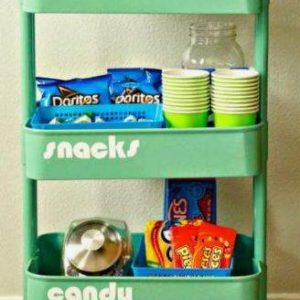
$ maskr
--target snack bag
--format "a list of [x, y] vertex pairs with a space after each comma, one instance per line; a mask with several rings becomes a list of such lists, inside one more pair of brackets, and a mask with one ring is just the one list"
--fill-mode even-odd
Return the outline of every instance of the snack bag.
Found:
[[147, 265], [153, 267], [163, 267], [168, 268], [172, 267], [172, 255], [170, 235], [170, 227], [172, 226], [172, 222], [156, 221], [152, 220], [147, 222], [145, 232], [145, 241], [146, 257]]
[[231, 260], [233, 254], [236, 237], [236, 231], [233, 229], [211, 224], [206, 222], [194, 221], [190, 221], [180, 225], [174, 226], [170, 229], [171, 235], [171, 242], [173, 257], [173, 266], [177, 268], [201, 268], [205, 269], [224, 268], [230, 268]]
[[191, 220], [192, 221], [184, 220], [180, 220], [178, 224], [170, 228], [171, 242], [172, 253], [173, 261], [173, 267], [178, 268], [193, 268], [193, 260], [195, 249], [197, 242], [197, 237], [200, 227], [203, 222], [201, 219]]
[[114, 69], [107, 69], [108, 73], [112, 76], [112, 103], [117, 104], [147, 104], [160, 103], [162, 98], [161, 85], [161, 70], [155, 69], [131, 68], [116, 68]]
[[170, 179], [165, 181], [165, 190], [164, 213], [164, 219], [168, 220], [181, 219], [186, 219], [203, 218], [207, 222], [216, 223], [216, 179]]
[[104, 75], [95, 77], [82, 79], [60, 80], [56, 81], [53, 79], [49, 79], [49, 83], [45, 84], [48, 81], [44, 79], [41, 81], [44, 83], [37, 84], [41, 94], [40, 106], [44, 107], [51, 106], [64, 106], [83, 105], [87, 105], [110, 104], [110, 97], [109, 88], [111, 77], [110, 75]]
[[37, 86], [51, 84], [61, 81], [63, 80], [53, 78], [43, 77], [36, 77], [36, 82]]
[[210, 269], [221, 268], [229, 268], [231, 263], [231, 259], [234, 252], [234, 248], [236, 237], [237, 232], [233, 229], [215, 225], [204, 222], [198, 234], [197, 239], [197, 243], [193, 259], [193, 266], [196, 268]]

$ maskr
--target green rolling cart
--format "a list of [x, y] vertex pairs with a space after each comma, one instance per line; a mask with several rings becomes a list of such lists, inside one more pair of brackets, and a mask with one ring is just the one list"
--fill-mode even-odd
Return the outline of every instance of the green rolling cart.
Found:
[[[24, 238], [24, 300], [31, 300], [192, 300], [241, 300], [266, 300], [266, 242], [267, 158], [267, 69], [268, 47], [268, 12], [269, 0], [76, 0], [21, 0], [22, 59], [23, 95], [23, 124], [22, 135]], [[255, 65], [261, 75], [261, 99], [260, 122], [252, 127], [225, 129], [212, 128], [179, 130], [175, 129], [119, 130], [66, 130], [58, 131], [33, 129], [25, 126], [35, 108], [36, 95], [35, 90], [35, 13], [67, 13], [182, 14], [230, 14], [255, 15]], [[239, 235], [235, 260], [234, 276], [220, 278], [161, 278], [111, 277], [73, 278], [59, 275], [61, 249], [63, 241], [63, 233], [52, 233], [38, 237], [37, 198], [37, 180], [59, 180], [135, 178], [144, 179], [148, 178], [209, 177], [242, 177], [249, 176], [253, 178], [253, 233], [251, 237]], [[92, 151], [84, 158], [74, 151], [79, 142], [88, 152], [94, 144], [100, 142], [105, 145], [106, 153], [100, 158], [93, 155]], [[133, 234], [134, 248], [139, 242], [142, 234]], [[115, 146], [122, 143], [121, 151]]]

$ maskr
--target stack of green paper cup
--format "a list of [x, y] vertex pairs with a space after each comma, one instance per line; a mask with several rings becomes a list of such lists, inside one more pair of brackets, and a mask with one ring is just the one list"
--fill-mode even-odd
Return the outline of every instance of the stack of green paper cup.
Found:
[[253, 69], [244, 70], [234, 69], [219, 69], [212, 73], [211, 105], [214, 115], [215, 127], [233, 127], [254, 125], [256, 123], [257, 115], [259, 108], [259, 73]]
[[163, 70], [163, 108], [168, 127], [175, 128], [206, 127], [208, 119], [209, 105], [210, 94], [209, 91], [209, 72], [200, 70], [171, 69], [171, 70]]

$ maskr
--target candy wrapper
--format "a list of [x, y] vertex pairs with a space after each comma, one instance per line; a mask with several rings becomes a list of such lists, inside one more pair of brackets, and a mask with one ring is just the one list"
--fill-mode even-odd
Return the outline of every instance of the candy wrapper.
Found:
[[146, 257], [147, 265], [153, 267], [163, 267], [168, 268], [172, 267], [172, 255], [170, 235], [170, 227], [172, 226], [172, 222], [168, 221], [164, 222], [165, 221], [157, 221], [151, 220], [147, 222], [145, 230], [145, 241]]
[[217, 195], [216, 186], [216, 179], [171, 179], [165, 181], [165, 191], [164, 214], [164, 220], [186, 219], [203, 218], [207, 222], [216, 223], [216, 199]]
[[107, 69], [108, 73], [112, 76], [112, 103], [119, 104], [147, 104], [160, 103], [162, 99], [161, 87], [162, 83], [161, 78], [161, 70], [154, 69], [132, 68], [115, 68], [113, 69]]
[[208, 223], [201, 220], [196, 220], [194, 221], [185, 221], [180, 225], [172, 226], [170, 230], [173, 261], [173, 266], [177, 268], [201, 268], [205, 269], [228, 268], [230, 267], [231, 261], [234, 251], [235, 242], [237, 232], [233, 229]]
[[51, 106], [64, 106], [83, 105], [87, 105], [110, 104], [110, 93], [109, 88], [111, 79], [111, 75], [104, 75], [95, 77], [82, 79], [60, 80], [49, 78], [38, 78], [37, 82], [39, 82], [37, 85], [40, 91], [41, 95], [40, 106], [44, 107]]

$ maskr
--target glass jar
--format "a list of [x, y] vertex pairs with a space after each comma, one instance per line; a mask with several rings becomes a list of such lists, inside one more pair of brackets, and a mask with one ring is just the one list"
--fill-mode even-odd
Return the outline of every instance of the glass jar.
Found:
[[190, 27], [190, 44], [183, 54], [182, 67], [188, 69], [209, 69], [214, 68], [237, 67], [244, 67], [244, 55], [242, 50], [236, 39], [236, 27], [234, 23], [214, 22], [209, 22], [204, 24], [192, 24]]

